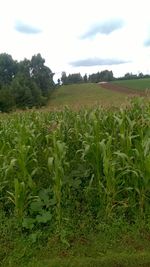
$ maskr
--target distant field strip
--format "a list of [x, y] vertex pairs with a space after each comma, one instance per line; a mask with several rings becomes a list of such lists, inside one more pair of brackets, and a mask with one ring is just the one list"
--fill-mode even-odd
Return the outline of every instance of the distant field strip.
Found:
[[119, 86], [126, 87], [131, 89], [135, 89], [139, 91], [139, 90], [146, 91], [144, 90], [149, 90], [150, 92], [150, 79], [137, 79], [133, 80], [128, 80], [116, 81], [112, 83], [115, 84]]

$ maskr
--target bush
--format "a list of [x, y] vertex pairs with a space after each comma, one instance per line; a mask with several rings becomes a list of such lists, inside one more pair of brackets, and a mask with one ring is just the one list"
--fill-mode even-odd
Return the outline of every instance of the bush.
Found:
[[13, 97], [11, 90], [8, 88], [4, 88], [0, 90], [0, 112], [8, 112], [12, 110], [15, 105], [14, 95]]

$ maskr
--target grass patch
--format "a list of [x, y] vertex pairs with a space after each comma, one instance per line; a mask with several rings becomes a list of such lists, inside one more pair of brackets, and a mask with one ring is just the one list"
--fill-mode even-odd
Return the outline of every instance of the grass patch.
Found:
[[109, 224], [99, 224], [99, 229], [95, 232], [85, 233], [81, 235], [77, 232], [71, 235], [69, 239], [69, 246], [62, 244], [57, 236], [52, 236], [48, 231], [45, 238], [41, 237], [38, 231], [29, 235], [25, 235], [17, 230], [14, 234], [13, 238], [10, 242], [10, 236], [7, 240], [7, 246], [1, 246], [1, 253], [5, 251], [5, 257], [1, 258], [1, 266], [6, 267], [6, 266], [13, 267], [43, 267], [41, 266], [50, 267], [99, 267], [97, 266], [106, 267], [150, 267], [150, 254], [149, 250], [150, 246], [150, 234], [145, 224], [144, 228], [139, 224], [130, 225], [130, 226], [119, 220], [119, 224], [117, 221]]
[[121, 94], [122, 93], [108, 91], [102, 88], [97, 84], [88, 83], [86, 84], [82, 84], [62, 86], [57, 89], [56, 90], [53, 94], [49, 103], [49, 107], [52, 108], [61, 108], [65, 106], [66, 105], [77, 109], [83, 107], [88, 107], [101, 105], [102, 106], [119, 106], [126, 101], [126, 96]]
[[140, 79], [126, 80], [112, 82], [119, 85], [120, 85], [124, 87], [129, 87], [127, 88], [133, 89], [145, 91], [146, 89], [150, 90], [150, 80], [149, 78], [145, 79], [147, 78], [143, 79]]

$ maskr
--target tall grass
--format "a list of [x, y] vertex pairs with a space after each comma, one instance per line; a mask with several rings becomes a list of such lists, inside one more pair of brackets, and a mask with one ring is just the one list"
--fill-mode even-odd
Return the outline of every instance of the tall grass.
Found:
[[65, 227], [83, 227], [87, 222], [89, 227], [93, 227], [103, 220], [109, 220], [115, 217], [122, 216], [128, 222], [133, 222], [138, 218], [145, 218], [149, 216], [150, 212], [150, 104], [142, 104], [142, 100], [136, 98], [129, 108], [112, 110], [96, 109], [82, 110], [75, 112], [67, 108], [60, 112], [48, 112], [42, 113], [34, 111], [29, 113], [12, 114], [0, 117], [0, 206], [9, 218], [13, 214], [21, 223], [23, 228], [33, 229], [37, 227], [42, 229], [43, 225], [49, 226], [51, 230], [63, 235]]

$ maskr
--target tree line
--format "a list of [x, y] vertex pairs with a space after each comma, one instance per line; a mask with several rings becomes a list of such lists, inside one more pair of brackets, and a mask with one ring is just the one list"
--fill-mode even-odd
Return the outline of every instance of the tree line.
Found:
[[112, 81], [115, 79], [113, 75], [113, 72], [108, 70], [104, 70], [104, 71], [99, 72], [88, 75], [86, 73], [83, 77], [80, 73], [76, 73], [67, 75], [66, 72], [62, 72], [61, 80], [59, 79], [58, 78], [58, 82], [60, 85], [60, 81], [63, 85], [67, 85], [75, 83], [85, 83], [89, 82], [94, 83], [105, 81], [107, 82]]
[[26, 107], [30, 108], [34, 106], [41, 107], [39, 106], [45, 105], [52, 91], [55, 86], [53, 79], [54, 74], [49, 67], [45, 66], [45, 59], [42, 58], [41, 54], [39, 54], [32, 56], [31, 60], [25, 58], [24, 60], [20, 61], [13, 60], [12, 56], [3, 52], [0, 56], [0, 112], [6, 112], [11, 110], [14, 108], [26, 108]]
[[124, 75], [124, 76], [116, 78], [115, 76], [114, 78], [113, 72], [108, 70], [103, 70], [103, 71], [95, 73], [89, 75], [85, 74], [83, 77], [80, 73], [76, 73], [67, 75], [66, 72], [62, 72], [61, 79], [58, 79], [58, 84], [69, 85], [69, 84], [80, 83], [91, 83], [106, 82], [110, 82], [116, 80], [124, 80], [139, 79], [150, 78], [150, 75], [148, 74], [143, 74], [142, 72], [137, 75], [138, 74], [129, 73], [129, 72]]
[[139, 79], [150, 78], [150, 75], [148, 74], [144, 74], [141, 72], [138, 74], [134, 74], [131, 72], [130, 74], [129, 72], [127, 73], [123, 76], [115, 79], [120, 80], [128, 80]]

